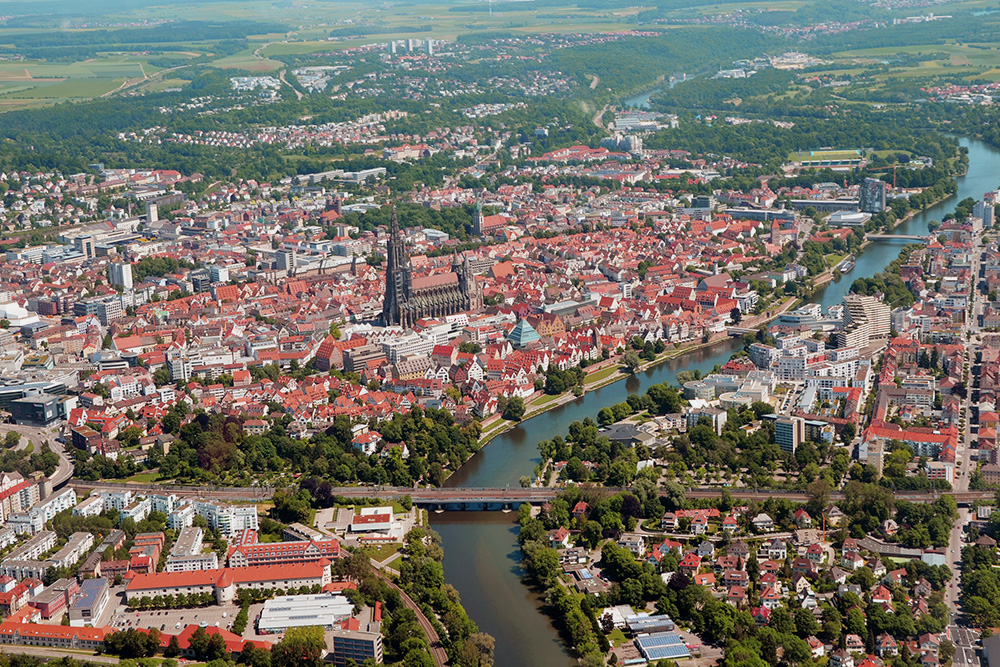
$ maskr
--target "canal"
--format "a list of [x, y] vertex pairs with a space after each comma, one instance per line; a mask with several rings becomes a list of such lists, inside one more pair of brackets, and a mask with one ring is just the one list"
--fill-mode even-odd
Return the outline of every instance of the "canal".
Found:
[[[492, 512], [447, 512], [431, 515], [431, 526], [442, 536], [445, 554], [444, 569], [446, 580], [457, 588], [467, 611], [480, 629], [496, 637], [496, 664], [555, 667], [575, 664], [546, 616], [538, 609], [538, 600], [521, 581], [515, 514]], [[446, 482], [449, 487], [478, 487], [517, 486], [521, 476], [531, 476], [540, 459], [536, 446], [539, 441], [567, 433], [570, 422], [595, 416], [601, 408], [625, 400], [629, 394], [645, 391], [651, 385], [667, 381], [675, 383], [677, 373], [684, 370], [710, 371], [715, 365], [725, 363], [739, 342], [727, 342], [668, 362], [595, 391], [524, 422], [496, 438], [476, 454]], [[940, 219], [965, 197], [979, 198], [1000, 184], [1000, 152], [981, 142], [961, 139], [961, 144], [969, 149], [969, 172], [957, 180], [957, 196], [930, 208], [895, 228], [892, 233], [905, 235], [926, 234], [928, 221]], [[824, 307], [840, 302], [856, 278], [875, 274], [896, 258], [904, 243], [888, 241], [872, 243], [858, 258], [852, 271], [824, 287], [812, 300]]]

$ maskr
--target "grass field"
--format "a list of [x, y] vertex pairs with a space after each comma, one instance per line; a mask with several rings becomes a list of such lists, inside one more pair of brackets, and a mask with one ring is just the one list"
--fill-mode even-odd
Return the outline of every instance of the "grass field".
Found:
[[[760, 9], [766, 11], [796, 11], [800, 8], [809, 3], [798, 0], [765, 0], [760, 2], [745, 2], [728, 4], [708, 5], [695, 8], [694, 11], [706, 15], [718, 15], [729, 14], [739, 10], [743, 11]], [[686, 8], [684, 11], [691, 11]]]
[[263, 73], [276, 71], [285, 65], [279, 61], [255, 58], [251, 52], [243, 52], [227, 57], [218, 59], [212, 62], [212, 66], [224, 69], [236, 69]]
[[92, 79], [90, 80], [71, 80], [56, 82], [43, 82], [36, 86], [29, 89], [9, 93], [3, 97], [9, 99], [33, 99], [59, 101], [88, 99], [108, 93], [120, 86], [124, 79]]
[[829, 267], [833, 267], [837, 265], [844, 260], [847, 256], [847, 254], [827, 254], [825, 258]]
[[152, 483], [160, 479], [159, 472], [154, 471], [154, 472], [141, 473], [126, 479], [125, 482]]
[[604, 380], [614, 375], [622, 373], [621, 372], [618, 366], [610, 366], [585, 377], [585, 384], [593, 384]]
[[383, 544], [364, 547], [363, 551], [376, 561], [381, 562], [398, 553], [403, 546], [399, 543], [392, 543], [390, 544]]
[[790, 154], [789, 159], [793, 161], [812, 160], [841, 160], [856, 159], [860, 157], [859, 151], [855, 150], [816, 150], [814, 151], [803, 151]]

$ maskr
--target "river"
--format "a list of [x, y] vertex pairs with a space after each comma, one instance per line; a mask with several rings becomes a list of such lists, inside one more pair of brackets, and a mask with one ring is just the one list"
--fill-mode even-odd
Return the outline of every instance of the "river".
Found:
[[[444, 567], [446, 580], [458, 589], [467, 612], [483, 631], [496, 637], [496, 665], [512, 665], [558, 667], [571, 665], [575, 662], [565, 650], [547, 617], [538, 609], [536, 597], [521, 583], [515, 514], [495, 512], [446, 512], [431, 515], [431, 526], [442, 535], [445, 554]], [[589, 393], [580, 398], [528, 420], [492, 440], [447, 481], [447, 487], [493, 487], [519, 484], [520, 476], [531, 476], [540, 459], [536, 447], [539, 441], [567, 433], [570, 422], [596, 416], [600, 408], [625, 400], [629, 394], [645, 391], [652, 384], [676, 380], [676, 373], [686, 370], [710, 371], [715, 365], [725, 363], [739, 344], [736, 340], [701, 350]], [[895, 228], [891, 233], [905, 235], [926, 234], [928, 221], [941, 219], [960, 200], [970, 196], [977, 199], [1000, 184], [1000, 151], [978, 141], [962, 139], [961, 144], [969, 149], [969, 172], [957, 180], [957, 196], [935, 205]], [[857, 259], [854, 269], [814, 294], [813, 301], [825, 307], [840, 302], [856, 278], [875, 274], [898, 256], [902, 242], [873, 242]]]

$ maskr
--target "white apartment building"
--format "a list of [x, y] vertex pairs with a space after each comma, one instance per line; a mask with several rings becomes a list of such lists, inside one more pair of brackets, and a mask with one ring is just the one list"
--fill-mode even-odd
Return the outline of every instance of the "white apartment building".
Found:
[[148, 517], [152, 510], [152, 501], [148, 497], [133, 501], [130, 505], [120, 510], [119, 516], [121, 520], [130, 518], [137, 522], [141, 521]]
[[178, 532], [185, 527], [192, 526], [194, 517], [197, 515], [193, 504], [186, 504], [177, 508], [168, 514], [167, 523], [169, 528]]
[[104, 510], [110, 510], [121, 511], [134, 502], [134, 495], [131, 491], [111, 492], [104, 491], [99, 494], [103, 500]]
[[73, 508], [77, 503], [77, 498], [75, 490], [71, 488], [65, 488], [55, 493], [44, 500], [37, 503], [32, 509], [39, 511], [43, 517], [45, 523], [50, 520], [57, 514], [63, 511]]
[[103, 498], [98, 495], [94, 495], [78, 503], [73, 509], [73, 516], [88, 517], [100, 515], [104, 509]]
[[195, 501], [194, 506], [195, 512], [205, 518], [209, 527], [220, 532], [227, 537], [249, 528], [254, 530], [258, 530], [258, 519], [256, 506], [219, 505], [207, 502]]

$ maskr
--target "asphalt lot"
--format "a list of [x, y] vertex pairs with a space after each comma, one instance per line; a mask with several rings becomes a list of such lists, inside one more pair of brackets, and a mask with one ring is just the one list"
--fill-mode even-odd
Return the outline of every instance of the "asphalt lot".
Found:
[[125, 629], [131, 627], [150, 629], [154, 627], [168, 634], [176, 634], [189, 624], [195, 624], [209, 626], [214, 626], [231, 631], [232, 624], [240, 608], [235, 605], [226, 605], [187, 609], [172, 609], [149, 611], [125, 611], [126, 607], [120, 607], [113, 616], [112, 625], [118, 629]]

